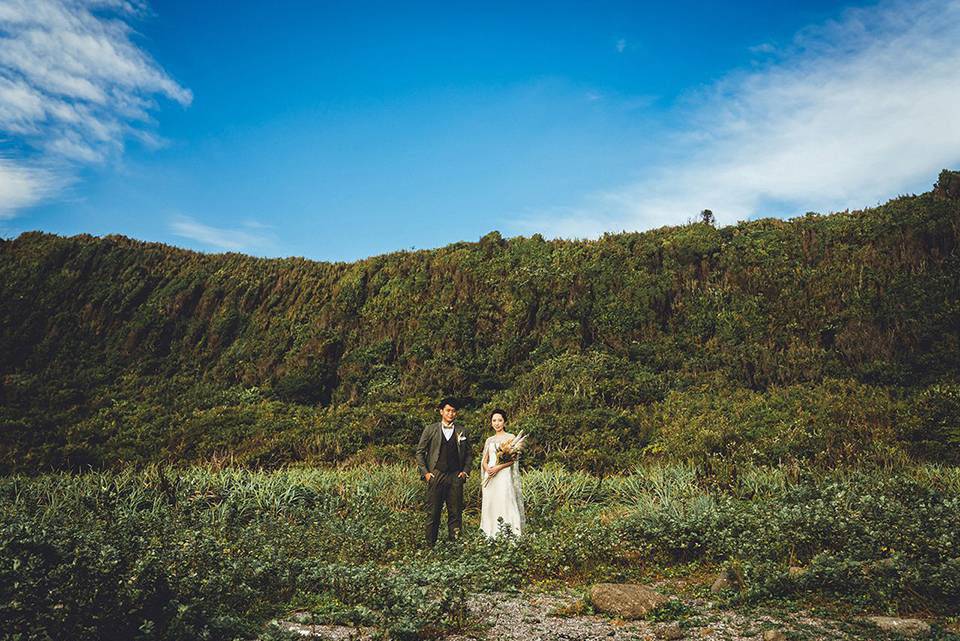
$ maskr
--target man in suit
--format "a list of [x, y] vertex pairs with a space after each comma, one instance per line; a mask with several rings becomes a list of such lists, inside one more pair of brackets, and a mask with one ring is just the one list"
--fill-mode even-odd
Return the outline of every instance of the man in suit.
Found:
[[416, 459], [421, 476], [427, 483], [427, 510], [426, 533], [427, 545], [432, 546], [437, 542], [441, 512], [445, 503], [447, 512], [448, 540], [456, 540], [462, 528], [463, 486], [471, 467], [472, 453], [468, 437], [460, 425], [454, 422], [457, 412], [457, 401], [445, 398], [439, 405], [440, 421], [427, 425], [421, 434], [416, 451]]

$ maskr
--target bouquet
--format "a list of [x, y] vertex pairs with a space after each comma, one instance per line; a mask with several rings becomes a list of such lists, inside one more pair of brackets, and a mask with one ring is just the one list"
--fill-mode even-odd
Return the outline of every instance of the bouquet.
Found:
[[[520, 432], [519, 434], [498, 444], [496, 448], [496, 456], [497, 464], [512, 463], [518, 460], [526, 440], [527, 436]], [[482, 486], [485, 487], [491, 478], [489, 475], [484, 480]]]

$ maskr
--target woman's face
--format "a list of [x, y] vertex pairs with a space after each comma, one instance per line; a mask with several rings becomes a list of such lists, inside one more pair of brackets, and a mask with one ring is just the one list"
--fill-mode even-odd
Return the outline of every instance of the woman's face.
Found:
[[495, 432], [499, 433], [503, 431], [505, 426], [505, 422], [504, 418], [501, 414], [497, 413], [492, 415], [491, 420], [491, 425]]

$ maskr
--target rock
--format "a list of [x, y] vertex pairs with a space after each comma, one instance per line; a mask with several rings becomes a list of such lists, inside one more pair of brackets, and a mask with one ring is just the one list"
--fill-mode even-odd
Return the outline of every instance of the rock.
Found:
[[590, 593], [590, 599], [596, 609], [625, 619], [642, 617], [667, 601], [666, 597], [643, 585], [631, 584], [618, 584], [602, 583], [592, 586]]
[[673, 622], [659, 630], [659, 637], [666, 640], [675, 640], [682, 639], [685, 633], [678, 622]]
[[928, 634], [930, 631], [930, 625], [920, 619], [910, 619], [881, 616], [867, 617], [866, 619], [884, 631], [893, 632], [906, 636], [919, 636]]
[[797, 579], [807, 573], [807, 569], [802, 567], [796, 566], [791, 566], [788, 570], [789, 577]]
[[744, 578], [738, 562], [733, 562], [723, 570], [719, 574], [711, 586], [711, 592], [718, 593], [730, 590], [741, 591], [744, 587]]
[[288, 633], [295, 633], [306, 639], [311, 638], [322, 639], [328, 641], [370, 641], [374, 640], [376, 629], [369, 627], [356, 627], [340, 625], [314, 624], [304, 623], [310, 619], [309, 613], [294, 613], [289, 618], [295, 620], [273, 620], [271, 624]]
[[711, 586], [711, 592], [716, 593], [722, 592], [726, 590], [734, 590], [738, 591], [742, 589], [742, 584], [738, 576], [734, 571], [726, 570], [720, 574]]
[[726, 573], [719, 575], [713, 583], [710, 588], [711, 592], [716, 593], [721, 592], [725, 590], [731, 589], [731, 585]]
[[286, 621], [304, 624], [309, 624], [313, 622], [315, 617], [313, 613], [303, 610], [299, 611], [295, 611], [288, 614], [285, 619]]
[[762, 637], [763, 641], [786, 641], [787, 637], [782, 631], [778, 630], [768, 630], [763, 633]]

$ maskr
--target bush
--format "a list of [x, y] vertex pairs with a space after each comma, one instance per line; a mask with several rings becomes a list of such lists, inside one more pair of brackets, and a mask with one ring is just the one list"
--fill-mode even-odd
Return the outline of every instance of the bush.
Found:
[[[647, 568], [699, 560], [717, 564], [736, 560], [746, 581], [748, 601], [808, 594], [838, 598], [862, 609], [923, 609], [942, 614], [960, 614], [955, 597], [960, 585], [960, 479], [955, 468], [926, 466], [897, 471], [847, 469], [830, 473], [744, 467], [730, 487], [719, 487], [692, 465], [653, 464], [605, 480], [555, 466], [523, 474], [529, 528], [523, 537], [489, 541], [479, 532], [476, 478], [469, 485], [464, 537], [455, 545], [423, 550], [423, 486], [411, 466], [358, 467], [333, 471], [306, 468], [268, 472], [150, 467], [138, 472], [0, 478], [0, 615], [7, 637], [95, 639], [231, 639], [255, 634], [266, 620], [295, 608], [311, 610], [316, 621], [373, 624], [400, 638], [435, 638], [475, 624], [462, 604], [468, 592], [517, 590], [538, 581], [592, 582], [635, 578]], [[808, 570], [801, 578], [787, 575], [787, 567], [800, 564]]]
[[925, 388], [912, 398], [913, 421], [905, 421], [901, 430], [902, 437], [909, 441], [915, 453], [928, 459], [960, 462], [960, 383], [943, 382]]
[[770, 389], [765, 394], [741, 388], [724, 389], [707, 386], [670, 393], [664, 401], [653, 408], [652, 422], [660, 427], [649, 450], [676, 459], [697, 461], [708, 465], [733, 464], [781, 465], [796, 462], [826, 467], [863, 464], [903, 463], [907, 458], [902, 444], [896, 437], [896, 427], [905, 410], [887, 391], [848, 380], [828, 379], [821, 384], [805, 384]]

